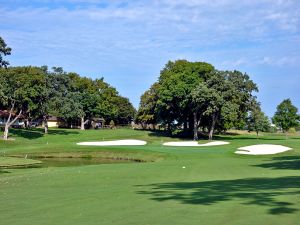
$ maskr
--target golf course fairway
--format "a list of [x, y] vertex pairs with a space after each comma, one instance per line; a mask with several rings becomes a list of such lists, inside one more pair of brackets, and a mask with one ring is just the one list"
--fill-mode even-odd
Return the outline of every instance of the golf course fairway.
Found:
[[[84, 131], [63, 129], [50, 129], [48, 135], [43, 134], [42, 129], [25, 130], [11, 129], [13, 141], [0, 141], [0, 225], [94, 225], [98, 224], [105, 225], [214, 225], [218, 224], [229, 225], [291, 225], [300, 224], [300, 135], [290, 135], [286, 141], [283, 134], [262, 134], [258, 140], [255, 135], [218, 135], [215, 140], [230, 142], [230, 144], [220, 146], [198, 147], [180, 147], [162, 146], [164, 142], [180, 141], [181, 139], [166, 137], [154, 132], [127, 129], [105, 130], [88, 130]], [[43, 157], [72, 158], [83, 158], [87, 159], [100, 158], [120, 161], [120, 163], [105, 163], [77, 166], [58, 167], [54, 166], [42, 166], [35, 168], [1, 168], [1, 158], [6, 162], [18, 164], [30, 159], [40, 162]], [[283, 145], [294, 149], [280, 154], [255, 156], [251, 155], [238, 155], [234, 153], [238, 148], [256, 144], [270, 144]], [[119, 140], [132, 139], [146, 141], [148, 145], [138, 146], [78, 146], [77, 142], [89, 142]], [[127, 164], [124, 160], [131, 161]]]

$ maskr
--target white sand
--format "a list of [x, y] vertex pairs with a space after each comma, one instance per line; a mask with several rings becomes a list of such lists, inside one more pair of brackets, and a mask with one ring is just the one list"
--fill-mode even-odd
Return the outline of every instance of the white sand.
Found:
[[219, 141], [215, 141], [204, 144], [200, 144], [196, 141], [185, 141], [181, 142], [167, 142], [162, 144], [165, 146], [174, 146], [191, 147], [199, 147], [212, 146], [216, 146], [229, 144], [229, 142]]
[[108, 141], [90, 142], [83, 142], [77, 143], [77, 145], [94, 146], [129, 146], [142, 145], [146, 145], [147, 143], [146, 141], [136, 140], [115, 140], [113, 141]]
[[242, 147], [238, 149], [239, 151], [234, 152], [237, 154], [258, 155], [263, 155], [276, 154], [284, 152], [289, 150], [293, 150], [290, 148], [285, 146], [279, 145], [262, 144], [260, 145], [254, 145], [250, 146]]

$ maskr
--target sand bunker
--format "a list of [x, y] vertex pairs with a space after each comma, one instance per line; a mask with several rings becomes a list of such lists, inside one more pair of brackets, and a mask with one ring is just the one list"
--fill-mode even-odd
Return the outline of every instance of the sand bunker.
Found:
[[174, 146], [191, 147], [199, 147], [212, 146], [216, 146], [229, 144], [229, 142], [219, 141], [215, 141], [204, 144], [200, 144], [196, 141], [185, 141], [181, 142], [167, 142], [162, 144], [165, 146]]
[[115, 140], [113, 141], [108, 141], [90, 142], [83, 142], [77, 143], [77, 145], [94, 146], [129, 146], [142, 145], [146, 145], [147, 143], [146, 141], [136, 140]]
[[262, 145], [254, 145], [250, 146], [242, 147], [238, 149], [239, 151], [234, 152], [237, 154], [258, 155], [263, 155], [276, 154], [284, 152], [289, 150], [293, 150], [291, 148], [280, 145], [260, 144]]

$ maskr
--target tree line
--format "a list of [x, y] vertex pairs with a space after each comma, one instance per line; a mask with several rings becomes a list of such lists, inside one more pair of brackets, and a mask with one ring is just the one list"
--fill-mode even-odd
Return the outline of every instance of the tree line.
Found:
[[[28, 66], [12, 67], [8, 67], [9, 62], [0, 57], [0, 109], [9, 111], [9, 115], [4, 128], [4, 139], [8, 138], [8, 130], [21, 115], [25, 116], [29, 122], [34, 119], [43, 119], [46, 134], [48, 131], [48, 120], [49, 116], [57, 116], [67, 122], [80, 119], [82, 131], [93, 117], [101, 117], [107, 122], [112, 121], [116, 124], [129, 124], [134, 117], [136, 111], [128, 99], [120, 95], [116, 89], [104, 81], [104, 79], [93, 79], [81, 76], [73, 72], [66, 72], [60, 67], [54, 67], [50, 69], [46, 66], [38, 67]], [[9, 55], [11, 51], [0, 36], [1, 55]]]
[[[208, 133], [208, 138], [212, 139], [215, 131], [222, 132], [234, 127], [238, 129], [246, 129], [257, 132], [270, 130], [270, 120], [262, 111], [255, 95], [258, 90], [257, 85], [250, 79], [249, 75], [236, 70], [232, 71], [217, 70], [213, 65], [205, 62], [190, 62], [186, 60], [169, 61], [161, 71], [158, 79], [141, 97], [139, 109], [137, 113], [128, 98], [120, 96], [116, 89], [105, 82], [103, 78], [99, 79], [93, 79], [81, 76], [73, 72], [66, 72], [60, 67], [54, 67], [49, 70], [47, 66], [37, 67], [28, 66], [16, 67], [8, 67], [10, 63], [2, 58], [11, 54], [11, 50], [0, 36], [0, 108], [9, 111], [9, 116], [4, 129], [4, 139], [7, 139], [9, 129], [12, 125], [21, 115], [25, 115], [28, 121], [39, 118], [43, 120], [46, 134], [48, 130], [48, 117], [52, 115], [62, 118], [67, 122], [80, 119], [81, 129], [85, 129], [85, 125], [89, 123], [93, 117], [100, 117], [117, 124], [128, 124], [134, 117], [136, 122], [143, 125], [152, 124], [159, 124], [171, 134], [179, 131], [184, 135], [193, 136], [194, 140], [198, 140], [198, 130]], [[282, 131], [287, 132], [289, 128], [297, 126], [299, 122], [298, 110], [292, 103], [290, 99], [286, 99], [279, 105], [272, 120]]]
[[[136, 117], [136, 121], [143, 124], [160, 124], [167, 129], [170, 134], [180, 131], [185, 135], [192, 135], [194, 140], [198, 140], [198, 133], [199, 129], [208, 133], [208, 138], [212, 139], [215, 131], [224, 131], [234, 127], [240, 129], [246, 128], [250, 131], [267, 131], [270, 127], [270, 122], [267, 116], [263, 113], [255, 95], [258, 90], [257, 86], [246, 73], [242, 73], [236, 70], [232, 71], [224, 71], [216, 70], [213, 65], [205, 62], [190, 62], [186, 60], [178, 60], [174, 61], [169, 61], [161, 71], [158, 79], [141, 97], [140, 105]], [[298, 112], [294, 110], [292, 114], [294, 115], [293, 122], [288, 126], [295, 125], [299, 119]], [[278, 121], [274, 115], [274, 122], [282, 127], [277, 121]]]

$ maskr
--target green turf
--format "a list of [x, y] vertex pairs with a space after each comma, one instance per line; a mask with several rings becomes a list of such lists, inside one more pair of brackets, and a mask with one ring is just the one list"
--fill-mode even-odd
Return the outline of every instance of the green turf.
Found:
[[[286, 141], [284, 136], [267, 134], [257, 139], [252, 135], [234, 135], [217, 137], [221, 140], [230, 141], [230, 145], [211, 147], [165, 147], [160, 144], [165, 141], [176, 140], [150, 132], [122, 129], [118, 130], [89, 130], [85, 131], [69, 130], [52, 130], [49, 135], [43, 136], [40, 130], [29, 131], [13, 130], [14, 141], [0, 141], [0, 155], [57, 155], [77, 157], [87, 155], [92, 157], [141, 159], [143, 161], [154, 161], [149, 163], [110, 164], [70, 167], [58, 167], [19, 169], [0, 169], [0, 225], [43, 224], [57, 224], [61, 225], [74, 224], [137, 225], [198, 224], [213, 225], [217, 224], [240, 225], [277, 225], [300, 224], [300, 136], [292, 136]], [[233, 154], [236, 148], [259, 143], [287, 145], [295, 150], [272, 156], [250, 156]], [[77, 146], [75, 142], [121, 139], [127, 138], [145, 140], [149, 142], [147, 146], [124, 147], [99, 147]]]
[[41, 164], [41, 161], [30, 159], [25, 158], [7, 157], [0, 156], [0, 168], [4, 169], [6, 168], [10, 168], [27, 167]]

